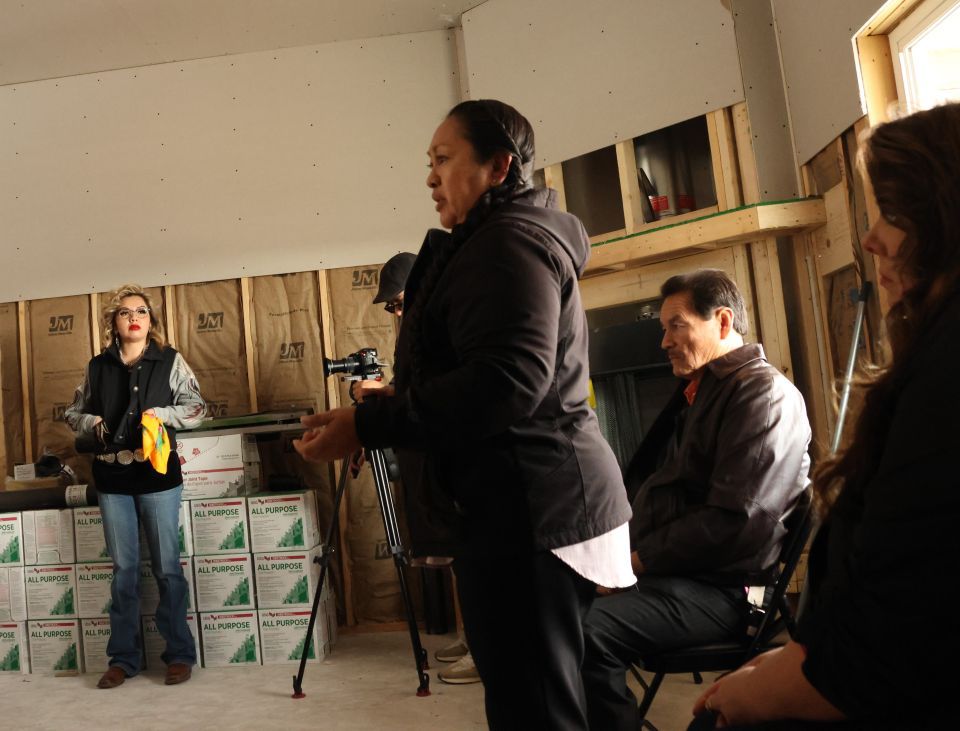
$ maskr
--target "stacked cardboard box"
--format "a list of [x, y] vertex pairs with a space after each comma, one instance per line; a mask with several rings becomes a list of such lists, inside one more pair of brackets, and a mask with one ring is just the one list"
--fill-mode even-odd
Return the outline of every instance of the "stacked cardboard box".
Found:
[[180, 458], [183, 480], [183, 500], [212, 499], [245, 495], [259, 489], [260, 479], [260, 463], [255, 436], [234, 434], [221, 436], [179, 436], [177, 442], [177, 452]]
[[24, 567], [23, 572], [30, 668], [33, 673], [74, 673], [83, 671], [83, 660], [81, 652], [80, 625], [77, 607], [77, 574], [73, 511], [69, 509], [25, 511], [21, 514]]
[[[280, 494], [230, 495], [184, 500], [181, 515], [181, 564], [190, 589], [188, 622], [198, 647], [198, 662], [208, 666], [297, 663], [303, 651], [313, 597], [319, 580], [319, 533], [314, 493], [309, 491]], [[71, 509], [0, 514], [0, 671], [50, 673], [100, 672], [107, 664], [106, 648], [110, 635], [109, 615], [113, 569], [106, 550], [100, 511], [95, 506]], [[149, 560], [143, 560], [140, 579], [143, 646], [147, 668], [162, 667], [163, 640], [156, 628], [155, 614], [159, 597]], [[308, 660], [319, 661], [330, 651], [336, 635], [334, 604], [328, 581], [324, 587]], [[247, 467], [254, 462], [249, 451], [242, 455]], [[256, 483], [244, 477], [243, 492]], [[150, 555], [142, 544], [143, 558]]]
[[[306, 631], [314, 597], [319, 582], [320, 566], [316, 560], [320, 554], [320, 536], [314, 492], [306, 491], [289, 493], [252, 495], [248, 499], [251, 539], [254, 555], [262, 652], [264, 664], [298, 663], [303, 652]], [[330, 593], [328, 580], [321, 595], [321, 603], [311, 642], [308, 660], [319, 662], [330, 650], [330, 637], [328, 615]]]
[[0, 622], [0, 672], [30, 673], [29, 653], [26, 638], [26, 622]]

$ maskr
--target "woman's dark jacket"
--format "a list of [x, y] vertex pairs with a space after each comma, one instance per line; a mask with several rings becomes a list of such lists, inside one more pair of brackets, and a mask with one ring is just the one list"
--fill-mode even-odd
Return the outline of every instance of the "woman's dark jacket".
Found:
[[588, 405], [588, 361], [587, 326], [577, 282], [589, 255], [589, 242], [579, 218], [555, 209], [555, 192], [542, 189], [528, 192], [496, 208], [456, 249], [426, 302], [423, 314], [419, 354], [415, 354], [409, 321], [423, 276], [443, 247], [454, 245], [456, 235], [436, 230], [429, 232], [405, 287], [405, 315], [398, 342], [395, 398], [371, 398], [358, 407], [356, 421], [360, 442], [369, 447], [397, 446], [410, 511], [409, 518], [415, 552], [454, 555], [542, 550], [574, 544], [605, 533], [626, 522], [631, 514], [617, 461], [600, 433], [596, 417]]
[[[797, 640], [808, 649], [803, 672], [817, 690], [851, 718], [872, 719], [871, 728], [949, 728], [956, 724], [955, 683], [950, 671], [960, 657], [960, 623], [952, 596], [960, 562], [960, 473], [956, 464], [960, 439], [960, 381], [955, 373], [960, 353], [960, 300], [957, 296], [914, 352], [890, 414], [890, 422], [882, 451], [860, 489], [845, 489], [820, 531], [810, 552], [806, 607], [802, 613]], [[950, 713], [952, 722], [941, 726], [937, 720]]]
[[[166, 474], [162, 475], [155, 471], [148, 462], [133, 462], [127, 465], [93, 460], [93, 476], [96, 487], [100, 492], [131, 494], [142, 494], [176, 487], [182, 483], [180, 461], [175, 449], [177, 428], [189, 428], [199, 425], [205, 413], [205, 406], [194, 375], [180, 354], [172, 347], [159, 348], [151, 339], [142, 358], [130, 368], [123, 363], [115, 343], [88, 362], [84, 380], [76, 390], [73, 404], [66, 410], [65, 419], [78, 434], [78, 441], [89, 445], [98, 453], [113, 453], [142, 447], [140, 420], [143, 412], [152, 408], [164, 424], [172, 446]], [[97, 415], [102, 417], [108, 428], [106, 444], [101, 446], [92, 436]]]

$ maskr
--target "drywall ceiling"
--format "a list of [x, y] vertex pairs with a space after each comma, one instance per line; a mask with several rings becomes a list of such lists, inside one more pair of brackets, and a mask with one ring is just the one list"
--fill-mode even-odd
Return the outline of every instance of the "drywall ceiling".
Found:
[[439, 30], [458, 26], [462, 12], [481, 4], [484, 0], [0, 0], [0, 85], [4, 85], [164, 63], [349, 40]]

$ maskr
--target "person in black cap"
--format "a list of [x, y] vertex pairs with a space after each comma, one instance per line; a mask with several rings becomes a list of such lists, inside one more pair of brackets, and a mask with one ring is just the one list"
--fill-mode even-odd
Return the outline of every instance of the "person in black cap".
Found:
[[[416, 259], [416, 255], [408, 252], [402, 252], [390, 258], [381, 269], [379, 278], [380, 284], [372, 304], [384, 303], [387, 312], [401, 317], [403, 312], [404, 292], [407, 279]], [[436, 651], [435, 656], [439, 661], [453, 663], [437, 675], [442, 681], [449, 684], [468, 684], [480, 682], [480, 677], [466, 643], [466, 639], [461, 628], [456, 641]], [[359, 403], [363, 401], [364, 396], [377, 395], [394, 395], [394, 389], [392, 380], [389, 385], [381, 381], [365, 380], [354, 382], [351, 386], [351, 396]], [[437, 567], [447, 565], [451, 559], [431, 556], [425, 558], [424, 565]], [[363, 463], [362, 451], [357, 462], [351, 464], [351, 471], [356, 475]]]
[[379, 279], [379, 288], [372, 304], [385, 303], [385, 311], [398, 316], [402, 314], [404, 290], [407, 278], [416, 260], [416, 255], [408, 252], [401, 252], [390, 258], [381, 269]]
[[[385, 303], [383, 309], [399, 318], [403, 315], [404, 288], [409, 274], [417, 258], [415, 254], [408, 252], [400, 252], [389, 259], [382, 267], [379, 276], [379, 287], [376, 295], [373, 300], [373, 304]], [[393, 395], [393, 386], [380, 381], [369, 380], [353, 381], [350, 389], [351, 397], [358, 403], [362, 402], [364, 396], [376, 390], [389, 389], [379, 395]]]

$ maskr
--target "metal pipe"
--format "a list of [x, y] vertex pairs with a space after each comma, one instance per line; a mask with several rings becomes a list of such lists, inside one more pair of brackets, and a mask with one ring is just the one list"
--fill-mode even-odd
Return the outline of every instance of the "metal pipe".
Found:
[[848, 405], [854, 371], [856, 366], [857, 352], [864, 318], [866, 303], [872, 288], [871, 282], [865, 281], [858, 293], [857, 300], [857, 307], [852, 340], [850, 348], [835, 428], [830, 451], [835, 454], [839, 447]]
[[7, 491], [0, 491], [0, 512], [10, 512], [49, 509], [60, 509], [96, 505], [98, 501], [96, 489], [91, 485], [71, 485], [64, 487], [36, 488], [23, 490]]

